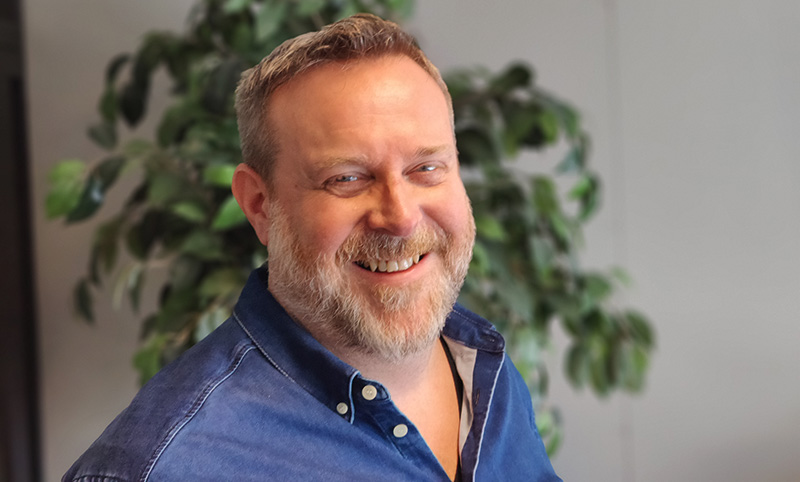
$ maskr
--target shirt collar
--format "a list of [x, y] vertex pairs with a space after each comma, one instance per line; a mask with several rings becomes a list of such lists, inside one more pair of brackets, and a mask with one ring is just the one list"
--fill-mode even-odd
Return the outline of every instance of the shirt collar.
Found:
[[[234, 309], [234, 317], [263, 355], [278, 371], [298, 384], [332, 410], [336, 411], [337, 404], [351, 399], [352, 380], [360, 374], [356, 369], [336, 357], [299, 324], [293, 320], [268, 290], [268, 269], [264, 266], [252, 272]], [[457, 304], [447, 319], [443, 335], [456, 342], [477, 350], [495, 353], [503, 353], [505, 341], [489, 322]]]
[[321, 402], [334, 411], [338, 402], [350, 399], [350, 381], [358, 372], [354, 368], [342, 361], [311, 336], [309, 332], [293, 320], [268, 290], [268, 273], [265, 266], [252, 271], [235, 308], [233, 315], [260, 351], [278, 371], [302, 387]]

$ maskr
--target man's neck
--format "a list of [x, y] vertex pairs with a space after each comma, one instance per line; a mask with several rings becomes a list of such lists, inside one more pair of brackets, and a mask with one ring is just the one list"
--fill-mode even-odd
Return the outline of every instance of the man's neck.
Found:
[[460, 412], [455, 383], [448, 358], [441, 340], [437, 339], [431, 346], [422, 351], [398, 360], [387, 360], [361, 353], [334, 353], [344, 361], [360, 371], [364, 377], [377, 381], [385, 386], [397, 408], [413, 422], [451, 479], [455, 476], [458, 464], [458, 443]]

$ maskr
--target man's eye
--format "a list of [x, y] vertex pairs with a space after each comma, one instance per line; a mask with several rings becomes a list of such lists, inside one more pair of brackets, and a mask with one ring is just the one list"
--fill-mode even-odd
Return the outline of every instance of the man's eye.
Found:
[[352, 174], [340, 174], [329, 178], [324, 184], [324, 188], [329, 192], [338, 196], [349, 197], [356, 195], [363, 191], [369, 184], [369, 177], [365, 175], [357, 173]]
[[444, 181], [447, 174], [447, 169], [437, 163], [432, 163], [428, 164], [422, 164], [418, 166], [411, 172], [409, 177], [415, 182], [421, 185], [434, 186]]
[[343, 175], [332, 178], [334, 179], [331, 180], [336, 183], [344, 183], [353, 182], [359, 180], [359, 177], [355, 175]]

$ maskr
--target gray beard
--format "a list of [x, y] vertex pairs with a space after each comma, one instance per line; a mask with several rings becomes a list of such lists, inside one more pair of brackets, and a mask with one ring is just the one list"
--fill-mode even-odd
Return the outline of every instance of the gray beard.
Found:
[[[355, 233], [346, 240], [334, 256], [306, 253], [282, 208], [273, 202], [270, 208], [269, 256], [270, 288], [276, 298], [293, 318], [313, 333], [318, 333], [338, 346], [391, 361], [395, 361], [429, 348], [440, 335], [465, 279], [471, 257], [475, 231], [473, 222], [470, 231], [457, 237], [446, 233], [440, 228], [421, 228], [408, 239], [374, 233]], [[432, 251], [443, 259], [443, 270], [438, 275], [400, 287], [380, 285], [362, 288], [344, 274], [352, 262], [369, 259], [398, 259]]]

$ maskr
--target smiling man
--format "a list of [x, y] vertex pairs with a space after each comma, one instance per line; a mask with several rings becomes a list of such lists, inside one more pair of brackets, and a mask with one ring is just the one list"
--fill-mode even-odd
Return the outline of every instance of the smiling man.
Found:
[[342, 480], [433, 481], [443, 480], [557, 480], [537, 432], [527, 387], [503, 351], [503, 339], [487, 321], [455, 304], [469, 264], [475, 232], [470, 206], [459, 173], [450, 97], [440, 75], [411, 38], [396, 25], [369, 15], [358, 15], [288, 41], [244, 75], [237, 91], [237, 108], [244, 161], [233, 176], [233, 192], [262, 243], [269, 247], [269, 264], [253, 272], [229, 321], [155, 377], [70, 470], [63, 480]]

